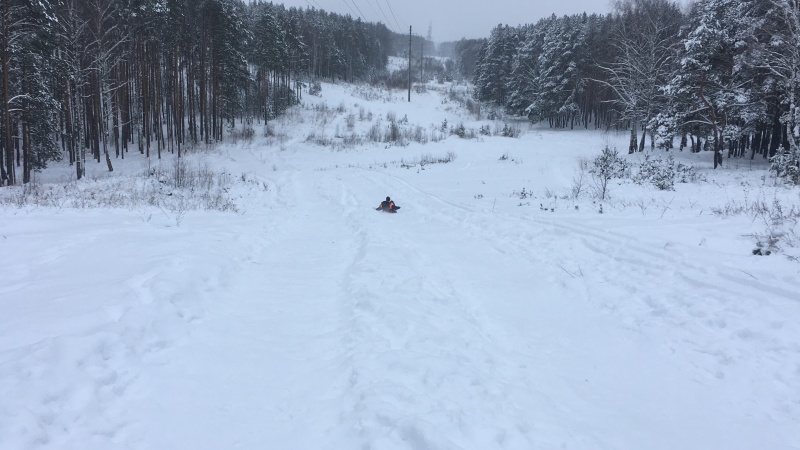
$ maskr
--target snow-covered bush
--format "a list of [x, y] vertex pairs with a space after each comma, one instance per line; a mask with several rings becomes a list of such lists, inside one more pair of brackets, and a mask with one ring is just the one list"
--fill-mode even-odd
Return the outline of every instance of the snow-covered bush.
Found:
[[310, 83], [308, 94], [314, 96], [321, 96], [322, 87], [320, 81], [316, 80]]
[[517, 138], [521, 135], [521, 131], [519, 127], [514, 125], [510, 125], [505, 123], [501, 133], [502, 137], [508, 137]]
[[592, 161], [592, 166], [589, 171], [592, 177], [596, 190], [596, 195], [600, 200], [604, 200], [608, 193], [608, 186], [611, 179], [618, 178], [624, 178], [628, 176], [630, 169], [630, 164], [626, 160], [622, 159], [616, 149], [612, 149], [607, 146], [602, 150], [602, 153]]
[[651, 183], [660, 190], [674, 190], [675, 172], [674, 157], [670, 153], [666, 160], [659, 157], [651, 157], [652, 155], [646, 154], [644, 160], [639, 166], [638, 171], [633, 177], [633, 181], [638, 184]]
[[625, 178], [629, 175], [631, 166], [629, 162], [622, 158], [616, 149], [612, 149], [607, 146], [602, 150], [602, 154], [595, 158], [592, 163], [593, 167], [592, 172], [599, 172], [608, 173], [611, 178]]
[[672, 114], [659, 113], [653, 120], [651, 126], [655, 133], [655, 137], [656, 147], [660, 149], [667, 150], [672, 149], [674, 144], [674, 139], [677, 133], [678, 123], [677, 117]]
[[633, 176], [632, 180], [638, 184], [651, 183], [660, 190], [674, 190], [674, 185], [676, 182], [683, 183], [702, 181], [702, 177], [697, 172], [694, 166], [675, 161], [672, 153], [668, 153], [666, 157], [654, 156], [646, 153], [644, 161], [638, 166], [638, 172]]
[[463, 123], [458, 123], [460, 124], [454, 126], [449, 129], [449, 134], [457, 136], [464, 139], [473, 139], [477, 137], [477, 133], [475, 129], [470, 128], [466, 128]]
[[675, 171], [676, 181], [680, 183], [686, 183], [695, 182], [706, 181], [705, 177], [697, 171], [694, 165], [677, 162], [675, 167]]
[[800, 151], [796, 148], [792, 150], [779, 149], [778, 153], [771, 158], [771, 170], [775, 172], [777, 177], [782, 178], [792, 185], [800, 185]]

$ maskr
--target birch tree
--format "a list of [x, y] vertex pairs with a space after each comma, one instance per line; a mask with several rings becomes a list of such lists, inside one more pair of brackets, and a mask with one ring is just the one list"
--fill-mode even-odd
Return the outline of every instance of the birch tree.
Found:
[[619, 110], [621, 120], [630, 122], [634, 134], [640, 129], [642, 133], [638, 146], [629, 148], [629, 153], [644, 150], [646, 136], [649, 131], [652, 137], [653, 117], [659, 112], [665, 110], [669, 101], [663, 86], [674, 76], [675, 68], [676, 47], [678, 43], [678, 32], [682, 16], [676, 5], [666, 0], [626, 0], [616, 4], [612, 42], [617, 54], [617, 59], [610, 65], [599, 65], [609, 78], [600, 81], [611, 88], [616, 96], [613, 102]]

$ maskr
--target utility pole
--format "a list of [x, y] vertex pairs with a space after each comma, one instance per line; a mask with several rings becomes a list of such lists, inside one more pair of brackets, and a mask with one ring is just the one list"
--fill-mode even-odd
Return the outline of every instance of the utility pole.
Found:
[[412, 38], [412, 28], [413, 27], [409, 26], [409, 38], [408, 61], [408, 102], [412, 101], [411, 100], [411, 60]]

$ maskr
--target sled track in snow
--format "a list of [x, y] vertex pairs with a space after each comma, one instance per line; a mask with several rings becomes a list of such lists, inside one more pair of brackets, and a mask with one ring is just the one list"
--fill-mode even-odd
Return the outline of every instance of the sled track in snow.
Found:
[[[564, 283], [582, 288], [571, 288], [564, 293], [585, 298], [587, 306], [593, 305], [617, 317], [624, 326], [638, 333], [649, 333], [668, 324], [672, 338], [690, 346], [696, 353], [684, 358], [716, 380], [744, 376], [735, 367], [759, 366], [763, 389], [743, 396], [755, 403], [760, 396], [769, 397], [773, 408], [793, 411], [794, 418], [800, 421], [800, 385], [786, 377], [786, 371], [800, 373], [800, 344], [791, 339], [789, 329], [793, 327], [788, 311], [800, 312], [799, 292], [765, 283], [755, 279], [743, 279], [725, 272], [733, 268], [719, 269], [668, 250], [646, 245], [632, 238], [554, 219], [506, 217], [487, 219], [487, 214], [443, 199], [432, 193], [423, 191], [400, 177], [373, 170], [365, 170], [370, 180], [413, 206], [403, 211], [408, 214], [419, 214], [429, 221], [445, 223], [455, 230], [462, 230], [474, 239], [488, 241], [498, 252], [523, 258], [543, 270], [539, 277], [554, 283]], [[554, 240], [587, 249], [594, 256], [585, 261], [572, 260], [570, 249], [553, 247]], [[619, 295], [617, 299], [594, 299], [592, 286], [600, 284]], [[741, 299], [745, 291], [750, 300], [733, 302], [731, 298]], [[587, 255], [577, 250], [574, 254]]]
[[[665, 260], [668, 264], [659, 265], [651, 264], [652, 269], [662, 269], [669, 266], [686, 268], [688, 272], [709, 273], [707, 268], [684, 257], [677, 256], [665, 250], [643, 246], [637, 241], [612, 231], [604, 233], [599, 232], [594, 228], [539, 218], [534, 216], [524, 219], [512, 216], [507, 216], [503, 219], [524, 228], [530, 228], [531, 224], [549, 228], [554, 235], [565, 231], [583, 237], [588, 248], [596, 253], [603, 255], [607, 254], [606, 250], [590, 243], [594, 240], [604, 242], [614, 248], [622, 248], [636, 252], [643, 259], [636, 259], [637, 263], [651, 259]], [[757, 280], [744, 280], [719, 271], [714, 270], [713, 274], [739, 286], [759, 293], [766, 292], [793, 302], [800, 303], [800, 299], [797, 292], [763, 283]], [[432, 193], [426, 192], [409, 183], [400, 177], [370, 169], [360, 169], [373, 173], [392, 178], [414, 192], [446, 207], [458, 209], [464, 215], [478, 216], [482, 213], [459, 204], [445, 200]], [[467, 225], [469, 230], [474, 233], [487, 229], [475, 224], [470, 220], [458, 220], [453, 222], [462, 225]], [[697, 277], [684, 274], [685, 278], [699, 286], [704, 286], [708, 284]], [[724, 286], [713, 287], [733, 294], [739, 294], [738, 290]], [[513, 245], [520, 248], [526, 247], [521, 245]], [[797, 288], [800, 292], [800, 283]], [[388, 184], [382, 183], [388, 188]]]
[[[417, 229], [406, 229], [409, 217], [383, 215], [364, 207], [350, 187], [341, 183], [318, 188], [327, 202], [340, 205], [351, 234], [358, 241], [358, 250], [342, 282], [347, 328], [344, 346], [349, 367], [348, 386], [351, 398], [349, 406], [345, 407], [363, 445], [381, 448], [392, 442], [406, 442], [416, 448], [496, 448], [504, 444], [513, 448], [529, 448], [537, 442], [535, 429], [525, 417], [531, 413], [518, 409], [518, 399], [535, 397], [539, 403], [548, 405], [545, 421], [570, 421], [569, 413], [538, 389], [526, 371], [521, 371], [508, 343], [496, 340], [496, 326], [487, 321], [482, 298], [473, 298], [465, 288], [454, 284], [456, 267], [451, 266], [449, 255], [439, 254], [426, 241], [418, 242]], [[476, 413], [468, 404], [482, 404], [482, 410]], [[368, 184], [382, 186], [369, 178]], [[471, 429], [456, 432], [463, 425]], [[589, 448], [602, 447], [596, 441]], [[450, 224], [432, 224], [440, 228]], [[516, 423], [509, 430], [506, 423]]]

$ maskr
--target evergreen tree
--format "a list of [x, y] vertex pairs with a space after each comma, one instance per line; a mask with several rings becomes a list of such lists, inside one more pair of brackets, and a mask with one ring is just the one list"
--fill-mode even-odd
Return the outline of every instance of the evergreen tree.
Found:
[[507, 98], [509, 81], [518, 38], [517, 29], [505, 25], [501, 25], [493, 29], [482, 54], [482, 58], [478, 64], [480, 68], [475, 75], [475, 82], [477, 95], [480, 100], [495, 102], [500, 105], [505, 105]]
[[462, 39], [454, 44], [454, 54], [456, 69], [459, 75], [471, 81], [474, 77], [481, 49], [487, 42], [483, 39]]
[[55, 73], [52, 61], [56, 46], [54, 38], [57, 21], [52, 4], [44, 0], [35, 2], [8, 0], [0, 8], [0, 37], [2, 45], [0, 56], [2, 60], [2, 106], [0, 113], [2, 120], [0, 146], [0, 166], [3, 170], [1, 183], [12, 184], [18, 181], [17, 168], [22, 165], [22, 183], [31, 182], [31, 171], [43, 168], [48, 161], [58, 158], [55, 134], [57, 127], [57, 119], [53, 112], [56, 108], [52, 86], [47, 75]]
[[714, 167], [722, 163], [723, 142], [738, 136], [733, 135], [738, 129], [734, 127], [743, 111], [751, 102], [751, 80], [744, 69], [744, 46], [740, 45], [746, 38], [747, 25], [741, 2], [730, 2], [723, 0], [703, 0], [696, 4], [691, 14], [691, 20], [683, 39], [683, 50], [678, 75], [674, 78], [670, 89], [683, 94], [687, 102], [682, 109], [688, 121], [698, 125], [711, 135], [714, 153]]

